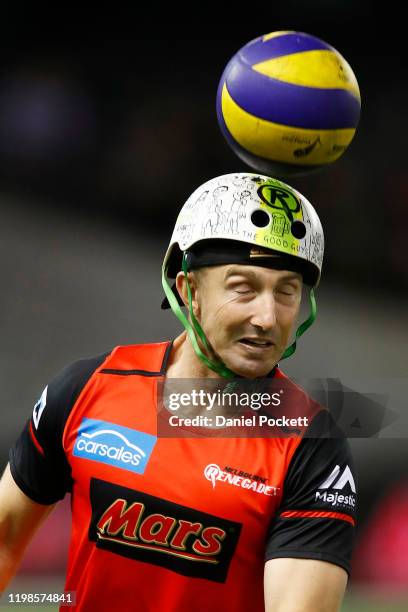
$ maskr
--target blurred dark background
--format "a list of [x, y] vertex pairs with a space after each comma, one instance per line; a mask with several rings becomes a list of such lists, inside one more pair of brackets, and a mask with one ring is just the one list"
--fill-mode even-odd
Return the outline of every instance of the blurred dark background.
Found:
[[[0, 307], [2, 386], [3, 403], [0, 422], [0, 460], [4, 467], [9, 448], [48, 379], [69, 361], [105, 351], [116, 344], [167, 339], [180, 332], [172, 313], [161, 312], [160, 266], [179, 208], [196, 187], [209, 178], [229, 172], [249, 170], [226, 145], [216, 122], [215, 95], [219, 79], [229, 58], [249, 40], [275, 30], [288, 29], [304, 31], [324, 39], [340, 51], [353, 68], [361, 88], [362, 112], [357, 134], [344, 156], [330, 167], [308, 177], [287, 179], [314, 203], [325, 229], [326, 247], [322, 284], [318, 291], [319, 319], [283, 369], [291, 375], [349, 377], [371, 381], [399, 379], [400, 391], [393, 406], [406, 418], [407, 324], [408, 272], [406, 250], [408, 180], [407, 167], [407, 84], [403, 58], [404, 40], [377, 18], [377, 24], [370, 25], [370, 8], [364, 3], [311, 1], [306, 3], [290, 1], [276, 11], [253, 6], [253, 15], [229, 25], [226, 20], [204, 25], [198, 9], [194, 26], [168, 28], [163, 24], [138, 24], [132, 37], [110, 38], [101, 34], [85, 41], [67, 37], [48, 41], [42, 34], [3, 39], [0, 61], [0, 260], [3, 292]], [[360, 526], [357, 537], [361, 547], [387, 491], [405, 490], [408, 479], [408, 440], [395, 429], [373, 440], [352, 440], [361, 485]], [[361, 572], [371, 554], [359, 550], [360, 560], [356, 578], [371, 583], [376, 572]], [[408, 589], [408, 575], [399, 573], [399, 584]], [[408, 533], [408, 511], [400, 528]], [[401, 560], [408, 567], [407, 555]]]
[[306, 178], [292, 179], [293, 184], [307, 195], [318, 208], [324, 224], [327, 241], [325, 268], [332, 278], [352, 280], [360, 285], [389, 284], [398, 290], [407, 286], [408, 274], [404, 259], [406, 176], [406, 142], [404, 124], [407, 104], [406, 79], [398, 46], [403, 44], [398, 37], [388, 40], [386, 28], [381, 34], [349, 15], [344, 7], [350, 3], [325, 2], [333, 8], [330, 20], [319, 18], [308, 9], [301, 18], [301, 3], [295, 19], [289, 15], [269, 19], [255, 26], [235, 25], [228, 32], [215, 26], [204, 35], [199, 30], [196, 37], [134, 37], [130, 39], [95, 39], [91, 41], [22, 41], [2, 49], [0, 87], [0, 176], [3, 192], [31, 197], [40, 208], [64, 206], [72, 213], [86, 212], [127, 229], [130, 233], [141, 227], [167, 237], [179, 207], [192, 189], [208, 178], [227, 171], [247, 169], [224, 142], [216, 121], [214, 100], [218, 82], [226, 62], [244, 44], [265, 30], [290, 28], [304, 30], [322, 38], [338, 49], [350, 63], [358, 78], [362, 97], [362, 114], [358, 131], [346, 155], [330, 168]]

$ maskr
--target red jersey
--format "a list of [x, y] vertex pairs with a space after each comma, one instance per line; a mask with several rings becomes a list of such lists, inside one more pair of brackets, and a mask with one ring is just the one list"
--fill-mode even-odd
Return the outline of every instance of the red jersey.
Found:
[[[263, 576], [265, 560], [282, 557], [311, 558], [335, 563], [349, 571], [355, 511], [355, 486], [348, 446], [344, 438], [309, 438], [301, 431], [287, 437], [223, 437], [212, 435], [197, 437], [160, 437], [157, 429], [163, 414], [158, 402], [158, 383], [164, 379], [172, 342], [119, 347], [100, 357], [79, 361], [64, 369], [45, 389], [21, 435], [10, 452], [10, 466], [15, 481], [25, 494], [41, 504], [52, 504], [71, 492], [73, 521], [65, 590], [76, 592], [76, 610], [172, 611], [209, 610], [235, 611], [264, 611]], [[327, 412], [291, 382], [294, 401], [314, 424], [328, 419]], [[285, 377], [277, 367], [272, 376]]]

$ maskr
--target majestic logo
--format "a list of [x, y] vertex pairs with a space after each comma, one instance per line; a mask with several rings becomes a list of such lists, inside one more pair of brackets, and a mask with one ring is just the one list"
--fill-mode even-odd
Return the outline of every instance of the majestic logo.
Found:
[[353, 493], [356, 493], [356, 488], [354, 479], [350, 469], [348, 465], [347, 465], [342, 474], [337, 480], [336, 484], [333, 484], [336, 479], [339, 475], [341, 470], [339, 465], [336, 466], [326, 480], [320, 485], [319, 489], [327, 489], [333, 485], [333, 489], [343, 489], [348, 482]]
[[208, 464], [204, 470], [204, 477], [212, 483], [214, 489], [217, 481], [226, 482], [226, 483], [269, 496], [274, 496], [278, 495], [279, 487], [265, 485], [267, 480], [242, 472], [235, 473], [238, 471], [227, 467], [223, 470], [216, 464]]
[[46, 386], [42, 393], [41, 397], [39, 399], [34, 406], [33, 411], [33, 420], [35, 428], [38, 429], [39, 422], [43, 412], [46, 406], [47, 394], [47, 392], [48, 386]]
[[[337, 464], [328, 477], [323, 481], [315, 495], [315, 501], [319, 501], [321, 500], [334, 506], [339, 505], [355, 508], [356, 502], [355, 498], [356, 488], [354, 479], [348, 464], [340, 475], [341, 469]], [[338, 492], [343, 490], [346, 486], [348, 485], [352, 493], [352, 494], [347, 495]], [[327, 492], [330, 487], [334, 492]]]
[[239, 538], [242, 525], [238, 523], [141, 492], [97, 479], [92, 478], [90, 488], [92, 515], [89, 531], [89, 539], [95, 542], [98, 548], [102, 548], [126, 557], [160, 566], [186, 576], [205, 578], [217, 582], [225, 582], [229, 566]]
[[74, 446], [73, 455], [83, 458], [89, 459], [141, 474], [143, 474], [150, 456], [157, 440], [156, 436], [104, 421], [94, 419], [84, 418], [81, 423]]

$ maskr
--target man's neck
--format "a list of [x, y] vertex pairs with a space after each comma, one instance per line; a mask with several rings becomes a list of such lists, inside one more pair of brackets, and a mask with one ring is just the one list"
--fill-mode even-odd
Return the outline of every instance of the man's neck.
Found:
[[199, 358], [195, 352], [193, 347], [185, 330], [174, 340], [166, 372], [166, 378], [221, 378], [217, 373], [209, 369]]

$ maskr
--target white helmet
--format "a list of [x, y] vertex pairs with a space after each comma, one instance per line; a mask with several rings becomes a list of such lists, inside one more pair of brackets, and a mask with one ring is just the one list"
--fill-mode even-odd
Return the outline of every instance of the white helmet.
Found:
[[319, 219], [313, 207], [306, 198], [292, 187], [276, 179], [261, 175], [248, 173], [234, 173], [213, 178], [196, 189], [181, 209], [162, 265], [173, 279], [181, 268], [182, 253], [202, 241], [217, 239], [237, 241], [263, 249], [250, 249], [248, 263], [256, 264], [265, 254], [265, 249], [288, 256], [286, 262], [301, 271], [305, 283], [315, 288], [319, 283], [323, 258], [324, 244], [323, 230]]

